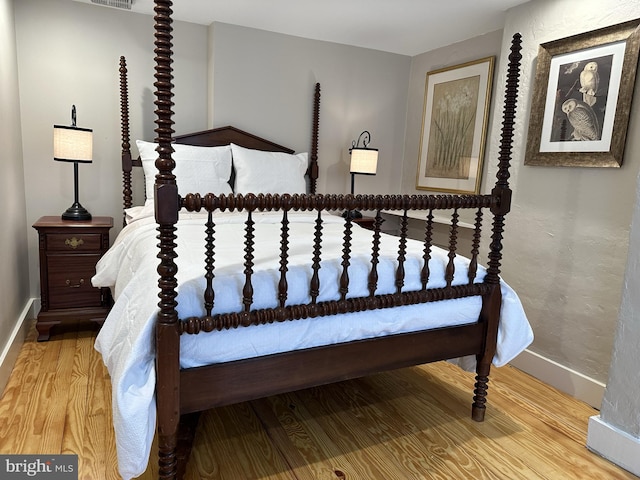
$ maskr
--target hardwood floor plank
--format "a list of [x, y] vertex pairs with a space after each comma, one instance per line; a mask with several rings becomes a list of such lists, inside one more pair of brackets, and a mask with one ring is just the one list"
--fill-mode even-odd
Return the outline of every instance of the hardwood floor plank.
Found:
[[[431, 470], [438, 478], [458, 478], [457, 468], [460, 462], [452, 458], [453, 450], [450, 443], [453, 439], [440, 436], [435, 432], [423, 434], [423, 428], [409, 412], [403, 409], [395, 410], [390, 402], [381, 399], [365, 387], [366, 378], [354, 381], [340, 383], [327, 388], [315, 389], [303, 398], [304, 404], [309, 405], [317, 401], [318, 412], [329, 412], [330, 414], [323, 417], [322, 427], [339, 433], [336, 442], [341, 450], [371, 451], [373, 457], [370, 461], [378, 463], [382, 457], [385, 464], [393, 469], [382, 478], [395, 474], [401, 478], [419, 478]], [[464, 464], [471, 470], [477, 479], [483, 477], [478, 467], [465, 460]], [[434, 410], [423, 409], [428, 417]], [[436, 418], [429, 418], [429, 423], [437, 423]], [[439, 464], [434, 468], [433, 461]]]
[[16, 451], [20, 448], [17, 444], [24, 434], [26, 422], [25, 416], [26, 406], [23, 389], [32, 390], [38, 378], [41, 361], [45, 349], [38, 349], [32, 338], [28, 338], [18, 356], [16, 363], [5, 388], [0, 406], [0, 451]]
[[[570, 435], [577, 442], [583, 442], [586, 437], [587, 422], [584, 421], [594, 414], [594, 409], [585, 403], [577, 401], [573, 398], [560, 392], [552, 387], [520, 371], [514, 367], [508, 366], [495, 369], [494, 388], [504, 395], [517, 397], [520, 401], [533, 406], [538, 406], [540, 414], [555, 420], [565, 428], [565, 434]], [[508, 384], [511, 388], [505, 389], [502, 384]]]
[[[72, 362], [69, 357], [63, 355], [62, 344], [68, 344], [73, 350], [75, 342], [72, 334], [68, 334], [48, 346], [36, 343], [32, 351], [34, 356], [26, 360], [24, 367], [27, 372], [22, 378], [22, 383], [18, 386], [21, 398], [19, 402], [24, 406], [24, 412], [12, 412], [15, 422], [12, 426], [13, 448], [18, 452], [28, 454], [44, 454], [60, 452], [64, 430], [65, 411], [68, 399], [66, 388]], [[64, 383], [57, 382], [57, 378], [64, 378]]]
[[289, 472], [289, 467], [274, 447], [248, 402], [237, 405], [215, 409], [204, 413], [201, 417], [194, 444], [194, 449], [186, 478], [200, 479], [209, 478], [289, 480], [297, 478]]
[[[598, 411], [509, 366], [491, 370], [486, 422], [476, 423], [470, 417], [474, 376], [444, 361], [212, 410], [201, 415], [186, 479], [247, 480], [320, 480], [465, 479], [535, 480], [598, 479], [629, 480], [638, 478], [591, 452], [585, 448], [588, 419]], [[79, 479], [119, 479], [112, 422], [110, 377], [94, 347], [95, 331], [57, 334], [48, 342], [36, 343], [34, 329], [23, 346], [0, 403], [0, 450], [4, 453], [79, 453]], [[157, 451], [154, 445], [148, 470], [139, 478], [146, 480], [157, 478]]]
[[252, 407], [256, 413], [274, 446], [284, 458], [284, 460], [295, 479], [301, 479], [314, 478], [315, 475], [319, 475], [321, 467], [314, 463], [310, 464], [305, 460], [304, 452], [290, 446], [291, 441], [289, 435], [285, 426], [281, 423], [268, 398], [250, 401]]
[[[470, 422], [468, 428], [476, 435], [490, 438], [510, 452], [519, 452], [519, 457], [535, 472], [542, 478], [558, 479], [570, 472], [570, 478], [591, 478], [630, 479], [636, 477], [587, 450], [585, 446], [588, 417], [597, 413], [594, 409], [586, 409], [590, 414], [584, 417], [584, 434], [579, 441], [575, 441], [573, 435], [552, 417], [545, 413], [541, 405], [552, 404], [554, 397], [562, 397], [566, 401], [569, 397], [554, 389], [552, 398], [548, 401], [543, 397], [538, 397], [537, 404], [519, 401], [513, 392], [518, 386], [510, 387], [508, 396], [490, 387], [488, 401], [487, 418], [483, 423]], [[452, 389], [456, 389], [456, 396], [461, 391], [455, 385], [461, 385], [463, 391], [473, 386], [473, 376], [452, 365], [444, 363], [423, 366], [417, 369], [408, 369], [397, 372], [399, 376], [412, 375], [408, 382], [420, 389], [424, 388], [425, 382], [412, 376], [413, 372], [421, 376], [436, 369], [437, 373], [429, 375], [433, 382], [438, 382], [443, 390], [453, 397]], [[507, 385], [498, 378], [494, 378], [491, 383]], [[557, 416], [563, 410], [554, 408]], [[573, 399], [574, 406], [581, 403]], [[523, 378], [527, 375], [520, 372]], [[443, 399], [447, 395], [443, 391]]]
[[82, 424], [82, 429], [79, 433], [82, 439], [81, 460], [79, 467], [79, 478], [88, 480], [92, 479], [96, 472], [105, 472], [105, 479], [118, 479], [117, 470], [114, 466], [117, 462], [114, 437], [112, 426], [111, 399], [110, 379], [106, 369], [100, 357], [94, 349], [95, 336], [82, 335], [78, 340], [83, 346], [83, 352], [89, 357], [86, 363], [87, 369], [87, 383], [90, 387], [86, 393], [86, 407]]
[[[310, 411], [307, 401], [309, 390], [281, 395], [266, 399], [275, 421], [282, 425], [285, 435], [280, 437], [279, 447], [287, 457], [290, 464], [301, 469], [306, 466], [310, 469], [312, 476], [305, 476], [300, 478], [334, 479], [342, 473], [349, 478], [389, 478], [389, 474], [393, 472], [393, 466], [386, 465], [381, 467], [372, 451], [343, 448], [339, 445], [347, 435], [339, 421], [325, 423], [329, 416], [325, 410], [324, 417]], [[289, 455], [290, 450], [296, 452], [295, 458]], [[350, 432], [357, 436], [364, 431]]]
[[33, 423], [33, 418], [35, 414], [32, 410], [33, 406], [30, 400], [46, 383], [43, 377], [51, 367], [55, 367], [61, 344], [53, 345], [49, 348], [45, 348], [36, 342], [35, 329], [33, 324], [27, 339], [19, 354], [16, 364], [6, 386], [0, 408], [2, 422], [0, 432], [0, 451], [31, 453], [38, 452], [39, 446], [33, 442], [33, 435], [30, 427]]
[[[41, 411], [46, 414], [42, 423], [43, 431], [41, 447], [43, 454], [52, 451], [61, 451], [65, 435], [69, 436], [70, 430], [65, 429], [68, 408], [73, 408], [72, 404], [76, 404], [75, 399], [71, 398], [71, 389], [68, 381], [73, 381], [74, 360], [76, 356], [77, 338], [77, 331], [70, 331], [49, 341], [61, 342], [61, 346], [57, 361], [52, 363], [55, 367], [55, 376], [51, 385], [51, 395], [47, 401], [39, 404]], [[81, 401], [86, 401], [86, 394], [81, 396]]]
[[[469, 429], [473, 427], [468, 402], [464, 398], [470, 394], [464, 391], [460, 392], [459, 398], [453, 399], [443, 394], [436, 384], [427, 382], [423, 392], [411, 387], [410, 383], [401, 381], [395, 371], [362, 379], [356, 385], [359, 390], [366, 391], [368, 396], [384, 407], [384, 417], [389, 419], [389, 431], [397, 431], [396, 436], [399, 441], [404, 440], [407, 430], [411, 431], [417, 442], [416, 451], [429, 452], [432, 462], [437, 458], [442, 464], [443, 471], [449, 472], [449, 478], [500, 478], [506, 473], [510, 479], [528, 478], [528, 468], [516, 457], [512, 457], [500, 448], [489, 448], [483, 441], [483, 437], [471, 435]], [[424, 474], [433, 470], [433, 465], [421, 464], [417, 474]], [[401, 431], [397, 429], [397, 425], [405, 425]]]
[[[457, 460], [461, 464], [463, 458], [468, 457], [468, 462], [473, 462], [482, 478], [544, 478], [537, 465], [532, 466], [520, 455], [513, 455], [513, 450], [504, 447], [499, 440], [506, 434], [514, 436], [521, 432], [521, 427], [508, 416], [499, 411], [492, 410], [492, 426], [496, 423], [501, 423], [503, 430], [492, 430], [490, 436], [480, 432], [488, 420], [480, 424], [472, 420], [470, 414], [471, 394], [472, 390], [470, 385], [465, 388], [450, 385], [428, 372], [423, 372], [419, 369], [411, 369], [394, 372], [393, 380], [397, 385], [392, 388], [387, 385], [389, 381], [383, 381], [383, 377], [375, 376], [370, 379], [372, 388], [383, 393], [390, 388], [390, 394], [411, 387], [411, 393], [396, 400], [401, 406], [403, 410], [421, 412], [415, 421], [425, 432], [451, 439], [451, 450], [462, 449], [455, 454], [462, 457]], [[435, 410], [439, 416], [438, 422], [420, 423], [425, 416], [422, 412], [426, 408]], [[477, 475], [466, 470], [456, 473], [456, 478], [478, 478]], [[427, 367], [433, 369], [442, 367], [441, 363]]]
[[[62, 446], [62, 453], [83, 455], [83, 432], [89, 404], [89, 381], [91, 353], [90, 350], [91, 347], [90, 342], [83, 341], [82, 337], [76, 336], [75, 349], [72, 350], [65, 345], [64, 351], [68, 350], [73, 353], [72, 364], [72, 369], [70, 377], [67, 381], [67, 385], [70, 400], [67, 404], [65, 423], [65, 430], [66, 434], [63, 439]], [[83, 469], [80, 465], [78, 469]]]

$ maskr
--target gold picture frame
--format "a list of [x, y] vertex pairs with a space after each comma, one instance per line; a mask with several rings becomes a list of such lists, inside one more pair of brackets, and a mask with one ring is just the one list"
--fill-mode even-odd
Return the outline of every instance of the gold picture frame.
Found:
[[538, 54], [524, 165], [583, 167], [620, 167], [622, 163], [637, 67], [640, 42], [640, 18], [623, 23], [546, 43], [540, 45]]
[[484, 160], [485, 143], [489, 112], [495, 57], [492, 56], [454, 66], [432, 71], [426, 74], [422, 130], [416, 179], [416, 189], [465, 194], [475, 194], [479, 193]]

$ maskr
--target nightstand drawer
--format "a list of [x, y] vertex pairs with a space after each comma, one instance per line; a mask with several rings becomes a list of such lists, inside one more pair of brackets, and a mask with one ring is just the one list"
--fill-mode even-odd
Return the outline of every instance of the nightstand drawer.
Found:
[[91, 284], [91, 278], [95, 273], [95, 266], [101, 255], [51, 255], [47, 257], [49, 296], [49, 309], [57, 309], [79, 307], [99, 307], [102, 303], [102, 291], [98, 288], [94, 288]]
[[91, 234], [77, 233], [73, 232], [67, 234], [49, 233], [46, 235], [47, 249], [49, 251], [84, 252], [85, 251], [101, 251], [101, 236], [99, 233]]

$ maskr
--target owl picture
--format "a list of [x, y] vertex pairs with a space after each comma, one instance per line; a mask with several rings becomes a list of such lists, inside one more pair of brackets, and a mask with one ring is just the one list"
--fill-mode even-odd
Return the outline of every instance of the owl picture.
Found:
[[573, 141], [591, 141], [600, 140], [600, 131], [597, 118], [595, 113], [590, 105], [577, 99], [571, 98], [562, 103], [562, 112], [565, 113], [570, 124], [574, 129], [571, 135]]
[[591, 61], [586, 64], [579, 77], [580, 84], [581, 88], [579, 90], [583, 95], [583, 102], [592, 107], [597, 101], [596, 95], [598, 90], [599, 82], [598, 63], [594, 61]]

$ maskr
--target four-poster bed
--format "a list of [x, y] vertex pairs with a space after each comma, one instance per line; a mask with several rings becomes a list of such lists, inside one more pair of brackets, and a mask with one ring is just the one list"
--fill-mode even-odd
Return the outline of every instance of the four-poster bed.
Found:
[[[483, 421], [490, 364], [505, 364], [532, 341], [531, 331], [517, 296], [499, 279], [504, 219], [510, 208], [509, 168], [519, 69], [519, 36], [514, 37], [510, 58], [497, 182], [489, 195], [317, 195], [320, 86], [315, 85], [311, 150], [306, 156], [231, 126], [173, 137], [171, 1], [156, 0], [156, 137], [151, 153], [134, 160], [130, 150], [127, 66], [121, 57], [123, 203], [129, 217], [121, 234], [100, 263], [93, 285], [112, 287], [116, 303], [96, 341], [112, 376], [118, 453], [122, 476], [135, 476], [140, 467], [139, 450], [128, 451], [141, 441], [148, 450], [156, 416], [161, 479], [180, 477], [189, 454], [189, 440], [181, 450], [178, 439], [192, 436], [197, 413], [210, 408], [427, 362], [457, 358], [472, 359], [477, 373], [472, 406], [472, 419]], [[203, 154], [217, 164], [214, 174], [224, 179], [212, 190], [189, 190], [182, 166]], [[463, 210], [471, 210], [476, 217], [471, 251], [457, 255], [458, 217]], [[451, 224], [448, 251], [431, 245], [434, 213], [450, 212]], [[147, 205], [134, 207], [131, 174], [136, 165], [146, 169]], [[425, 210], [424, 238], [418, 242], [407, 237], [407, 211]], [[404, 211], [398, 238], [381, 233], [381, 210]], [[364, 230], [338, 214], [354, 209], [376, 212], [373, 230]], [[486, 215], [492, 223], [488, 258], [480, 258], [481, 237]], [[195, 185], [206, 175], [196, 166], [188, 184]], [[261, 191], [272, 169], [274, 185]], [[304, 188], [297, 180], [306, 172]], [[138, 142], [141, 152], [150, 145]]]

